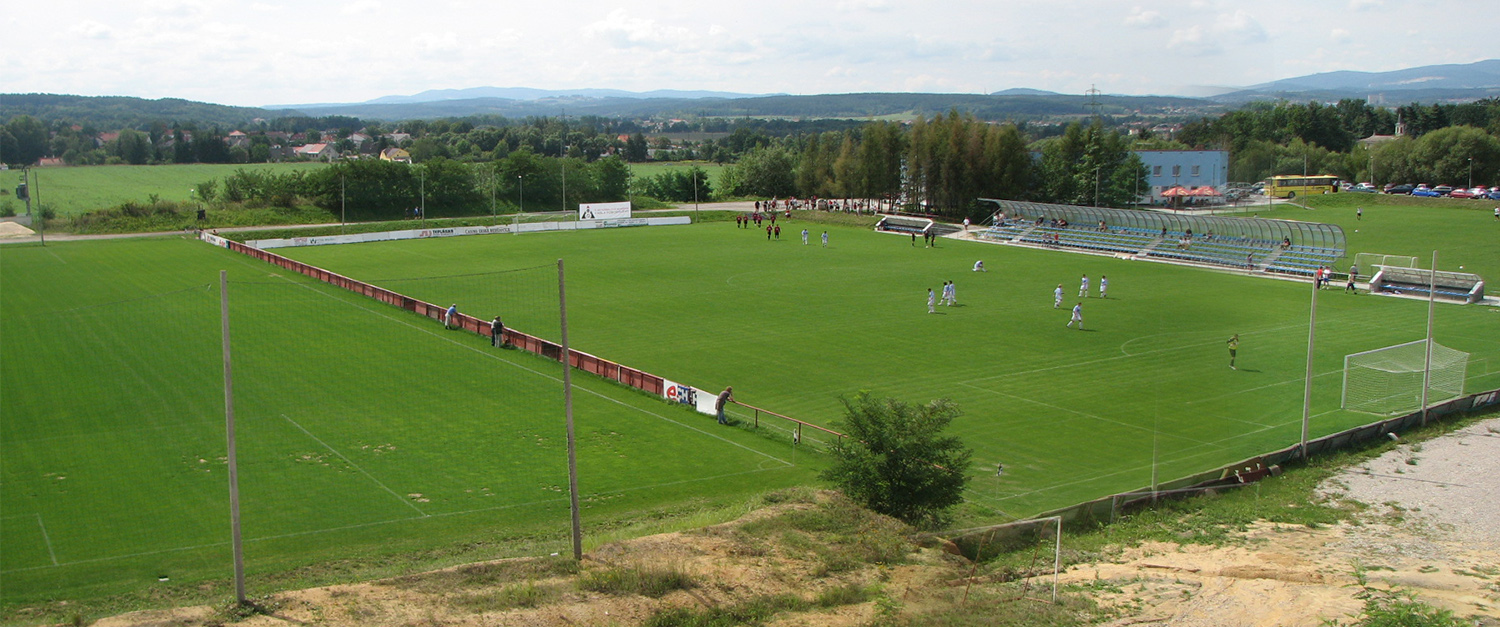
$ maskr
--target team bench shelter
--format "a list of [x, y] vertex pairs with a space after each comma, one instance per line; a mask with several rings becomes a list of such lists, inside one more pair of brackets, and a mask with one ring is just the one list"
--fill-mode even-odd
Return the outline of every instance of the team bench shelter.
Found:
[[1411, 268], [1383, 267], [1369, 280], [1369, 289], [1371, 293], [1384, 293], [1427, 297], [1430, 289], [1434, 298], [1457, 301], [1470, 304], [1484, 300], [1484, 281], [1479, 275], [1470, 273], [1439, 271], [1435, 272]]

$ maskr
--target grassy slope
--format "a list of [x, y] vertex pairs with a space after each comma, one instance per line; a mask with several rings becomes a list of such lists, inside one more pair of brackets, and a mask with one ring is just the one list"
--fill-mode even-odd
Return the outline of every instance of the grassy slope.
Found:
[[695, 166], [704, 170], [708, 175], [708, 179], [711, 187], [716, 190], [720, 187], [722, 174], [725, 166], [717, 163], [699, 161], [697, 162], [669, 162], [635, 163], [630, 164], [631, 170], [636, 179], [642, 179], [669, 171], [686, 170]]
[[196, 164], [133, 166], [128, 165], [48, 168], [32, 170], [37, 177], [41, 201], [56, 210], [59, 217], [71, 216], [93, 210], [116, 206], [127, 201], [146, 202], [152, 193], [168, 201], [190, 201], [189, 190], [196, 184], [212, 179], [221, 179], [239, 169], [285, 171], [318, 169], [326, 164], [309, 162], [303, 163], [220, 164]]
[[[229, 556], [216, 270], [228, 267], [232, 279], [273, 283], [232, 283], [241, 479], [247, 558], [253, 588], [265, 589], [307, 576], [311, 582], [361, 570], [427, 565], [434, 559], [468, 559], [565, 549], [567, 524], [565, 455], [557, 365], [516, 351], [493, 351], [486, 342], [374, 302], [320, 287], [287, 286], [266, 266], [198, 242], [176, 238], [0, 247], [0, 330], [5, 338], [0, 364], [0, 608], [50, 599], [93, 598], [154, 588], [153, 598], [222, 588]], [[788, 447], [739, 430], [715, 428], [703, 417], [591, 377], [574, 377], [584, 521], [595, 532], [666, 507], [705, 506], [775, 487], [807, 482], [820, 460], [804, 456], [791, 466]], [[331, 560], [351, 560], [332, 570], [315, 567]]]
[[[838, 396], [864, 388], [914, 401], [947, 395], [967, 412], [954, 428], [977, 452], [973, 515], [1019, 516], [1150, 483], [1153, 456], [1166, 479], [1295, 443], [1300, 427], [1308, 295], [1306, 285], [1166, 265], [949, 241], [932, 250], [910, 247], [907, 239], [835, 226], [830, 246], [805, 246], [797, 242], [795, 221], [779, 243], [726, 223], [617, 232], [580, 232], [551, 236], [475, 238], [292, 250], [289, 255], [345, 273], [368, 278], [436, 274], [455, 267], [479, 269], [551, 254], [568, 258], [570, 317], [575, 347], [709, 390], [733, 383], [740, 399], [824, 425], [838, 421]], [[1422, 337], [1426, 303], [1326, 292], [1320, 302], [1312, 432], [1319, 435], [1369, 421], [1369, 416], [1338, 410], [1343, 355]], [[1470, 388], [1500, 386], [1493, 362], [1500, 354], [1500, 339], [1488, 332], [1488, 309], [1440, 307], [1438, 341], [1476, 353]], [[1110, 276], [1111, 298], [1084, 301], [1088, 332], [1065, 329], [1066, 311], [1051, 308], [1050, 290], [1062, 282], [1072, 305], [1078, 276]], [[949, 279], [958, 280], [960, 306], [927, 315], [924, 294]], [[1232, 333], [1241, 333], [1240, 371], [1229, 370], [1223, 341]], [[999, 461], [1009, 470], [1000, 486], [985, 471]], [[976, 275], [967, 270], [975, 258], [985, 258], [992, 271]]]

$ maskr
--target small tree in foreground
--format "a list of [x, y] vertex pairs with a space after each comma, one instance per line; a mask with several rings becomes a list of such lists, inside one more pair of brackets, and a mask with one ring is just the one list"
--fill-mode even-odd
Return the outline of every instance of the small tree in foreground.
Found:
[[964, 447], [958, 438], [942, 435], [943, 430], [962, 412], [949, 399], [938, 399], [921, 406], [914, 406], [892, 398], [874, 398], [868, 391], [861, 391], [853, 398], [841, 398], [846, 408], [844, 427], [849, 437], [837, 440], [832, 444], [833, 464], [822, 476], [837, 485], [846, 495], [874, 511], [889, 515], [914, 525], [933, 527], [948, 521], [948, 509], [962, 501], [972, 451]]

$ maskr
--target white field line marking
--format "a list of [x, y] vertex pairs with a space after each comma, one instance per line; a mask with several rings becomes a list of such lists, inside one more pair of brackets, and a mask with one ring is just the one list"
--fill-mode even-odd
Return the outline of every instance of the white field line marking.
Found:
[[[396, 523], [465, 515], [555, 503], [567, 502], [566, 497], [543, 500], [419, 516], [415, 516], [276, 535], [247, 538], [247, 542], [257, 542], [328, 533]], [[202, 549], [230, 545], [226, 541], [121, 555], [78, 560], [51, 566], [38, 566], [4, 570], [0, 574], [6, 574], [58, 567], [127, 559], [167, 553]], [[758, 469], [714, 476], [682, 480], [609, 491], [598, 494], [610, 494], [655, 489], [661, 487], [697, 482], [712, 481], [733, 476], [757, 473], [775, 469]], [[30, 518], [23, 515], [12, 518]]]
[[316, 436], [294, 420], [285, 414], [281, 414], [282, 417], [305, 434], [336, 455], [391, 495], [417, 512], [424, 517], [429, 516], [408, 499], [403, 497], [391, 489], [357, 464]]
[[42, 534], [53, 566], [57, 566], [58, 562], [49, 536], [45, 528], [41, 514], [39, 512], [35, 514], [37, 522]]
[[[321, 291], [312, 288], [313, 283], [298, 283], [287, 279], [289, 283], [301, 286], [329, 299], [408, 327], [477, 354], [512, 366], [551, 381], [561, 383], [561, 377], [541, 372], [520, 364], [502, 359], [492, 351], [484, 351], [405, 320], [388, 315], [383, 312], [361, 306], [358, 302], [341, 300]], [[756, 454], [779, 461], [788, 466], [794, 466], [791, 462], [733, 441], [688, 424], [681, 422], [642, 408], [630, 405], [596, 391], [575, 386], [574, 390], [579, 390], [596, 397], [648, 415]]]
[[52, 249], [48, 248], [43, 248], [51, 255], [59, 261], [65, 265], [67, 265], [67, 262], [55, 253]]

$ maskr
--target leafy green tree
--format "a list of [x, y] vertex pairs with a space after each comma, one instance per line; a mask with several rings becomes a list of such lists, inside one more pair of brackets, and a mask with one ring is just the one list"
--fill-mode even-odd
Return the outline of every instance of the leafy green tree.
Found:
[[470, 169], [467, 165], [450, 159], [438, 157], [418, 166], [423, 175], [422, 183], [425, 187], [425, 204], [429, 217], [462, 215], [466, 211], [476, 210], [482, 205], [487, 206], [487, 194], [483, 194], [475, 185]]
[[628, 197], [630, 182], [633, 174], [628, 164], [622, 159], [617, 156], [612, 156], [597, 161], [590, 165], [598, 184], [597, 193], [599, 201], [608, 202], [618, 201]]
[[5, 163], [32, 164], [47, 154], [49, 139], [48, 128], [44, 122], [29, 115], [19, 115], [12, 119], [6, 126], [11, 141], [5, 143], [0, 147], [3, 151], [3, 159]]
[[328, 167], [315, 170], [308, 175], [306, 185], [308, 193], [319, 207], [335, 211], [340, 208], [341, 179], [348, 215], [357, 219], [393, 219], [403, 217], [406, 211], [416, 205], [418, 178], [411, 165], [374, 159], [359, 160], [337, 161]]
[[892, 398], [877, 398], [863, 390], [852, 398], [841, 399], [845, 407], [843, 427], [849, 437], [836, 440], [831, 447], [834, 463], [822, 474], [849, 497], [869, 508], [915, 525], [936, 527], [948, 522], [950, 509], [962, 501], [972, 454], [959, 439], [941, 434], [961, 412], [949, 399], [938, 399], [918, 407]]
[[725, 191], [732, 195], [786, 198], [796, 193], [796, 184], [794, 176], [796, 159], [788, 149], [781, 146], [753, 148], [740, 159], [738, 163], [727, 168], [734, 185]]
[[135, 165], [144, 165], [150, 160], [152, 153], [152, 147], [148, 136], [144, 132], [126, 129], [119, 132], [118, 136], [106, 149], [112, 154], [127, 163]]

